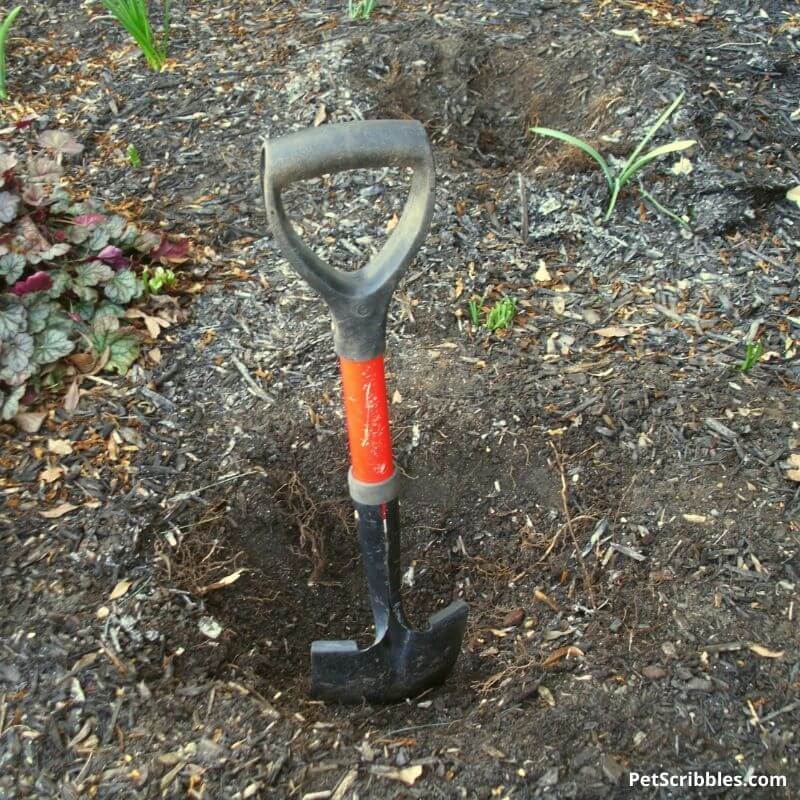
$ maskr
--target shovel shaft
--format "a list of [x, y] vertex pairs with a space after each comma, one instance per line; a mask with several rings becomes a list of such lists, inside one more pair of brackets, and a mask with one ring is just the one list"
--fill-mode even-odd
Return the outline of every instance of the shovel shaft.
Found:
[[363, 484], [375, 484], [385, 482], [393, 476], [395, 469], [393, 460], [383, 356], [361, 361], [340, 358], [343, 395], [352, 467], [352, 477]]

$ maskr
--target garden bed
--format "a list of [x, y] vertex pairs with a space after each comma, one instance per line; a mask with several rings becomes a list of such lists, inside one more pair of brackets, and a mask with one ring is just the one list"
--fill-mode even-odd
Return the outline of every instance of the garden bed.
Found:
[[[0, 591], [0, 797], [625, 797], [629, 772], [786, 774], [789, 787], [763, 796], [792, 797], [800, 780], [798, 611], [800, 492], [791, 455], [800, 452], [798, 207], [785, 197], [798, 180], [798, 27], [781, 3], [706, 3], [689, 8], [671, 3], [384, 3], [368, 22], [351, 23], [340, 3], [174, 3], [170, 63], [155, 76], [98, 4], [28, 3], [10, 42], [8, 124], [35, 115], [38, 128], [67, 127], [83, 145], [74, 184], [140, 223], [194, 240], [195, 262], [184, 266], [176, 301], [190, 318], [161, 331], [126, 378], [94, 376], [73, 413], [54, 403], [38, 434], [3, 425]], [[434, 143], [438, 183], [432, 231], [395, 297], [390, 315], [387, 359], [397, 457], [406, 479], [402, 504], [407, 608], [417, 623], [458, 596], [470, 603], [469, 630], [455, 672], [444, 687], [396, 707], [330, 708], [308, 697], [309, 645], [315, 638], [368, 638], [370, 622], [344, 481], [347, 457], [327, 311], [284, 262], [266, 229], [257, 178], [259, 139], [312, 125], [388, 116], [420, 118]], [[293, 216], [319, 253], [348, 264], [379, 246], [403, 202], [404, 174], [364, 171], [319, 180], [289, 194]], [[606, 189], [592, 161], [526, 132], [532, 124], [564, 129], [619, 157], [629, 153], [662, 109], [682, 91], [687, 95], [658, 140], [695, 139], [690, 174], [674, 175], [669, 158], [644, 174], [644, 186], [677, 213], [691, 212], [691, 231], [652, 210], [635, 191], [624, 195], [609, 223], [600, 224]], [[468, 300], [491, 307], [505, 295], [518, 303], [514, 327], [496, 334], [470, 324]], [[748, 344], [759, 341], [762, 360], [741, 372]], [[124, 156], [132, 143], [142, 158], [138, 169]], [[636, 796], [686, 797], [675, 789]]]

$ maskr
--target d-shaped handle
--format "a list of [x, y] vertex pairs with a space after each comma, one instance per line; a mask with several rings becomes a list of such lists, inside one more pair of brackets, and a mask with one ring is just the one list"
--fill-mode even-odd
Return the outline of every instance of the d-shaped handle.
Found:
[[[386, 319], [391, 294], [425, 238], [433, 211], [435, 178], [432, 153], [423, 125], [414, 121], [381, 120], [345, 123], [304, 130], [264, 142], [261, 159], [264, 198], [269, 226], [285, 257], [307, 282], [317, 290], [330, 307], [334, 322], [335, 349], [338, 355], [353, 360], [366, 360], [383, 353]], [[334, 268], [319, 258], [297, 235], [287, 215], [281, 199], [281, 191], [292, 183], [331, 173], [355, 169], [374, 169], [384, 167], [409, 167], [413, 169], [411, 189], [400, 220], [380, 252], [363, 268], [354, 272], [345, 272]]]

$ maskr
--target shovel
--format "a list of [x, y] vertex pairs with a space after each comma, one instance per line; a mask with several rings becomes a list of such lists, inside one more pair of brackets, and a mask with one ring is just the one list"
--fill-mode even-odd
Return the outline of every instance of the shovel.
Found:
[[[357, 518], [359, 542], [374, 620], [375, 641], [362, 651], [355, 641], [315, 641], [311, 648], [311, 687], [313, 696], [326, 701], [348, 703], [367, 702], [386, 703], [411, 697], [446, 680], [457, 658], [467, 622], [467, 604], [459, 599], [432, 616], [424, 630], [412, 629], [403, 613], [401, 591], [399, 507], [400, 480], [393, 459], [383, 358], [387, 312], [393, 291], [425, 238], [433, 211], [434, 177], [432, 151], [421, 123], [403, 121], [365, 121], [309, 129], [264, 142], [261, 159], [264, 197], [268, 222], [283, 255], [329, 306], [333, 319], [335, 350], [339, 358], [351, 461], [348, 483]], [[411, 190], [400, 220], [381, 251], [363, 268], [354, 272], [339, 271], [321, 260], [297, 235], [283, 207], [281, 192], [291, 183], [351, 169], [376, 169], [386, 167], [410, 167], [413, 171]]]

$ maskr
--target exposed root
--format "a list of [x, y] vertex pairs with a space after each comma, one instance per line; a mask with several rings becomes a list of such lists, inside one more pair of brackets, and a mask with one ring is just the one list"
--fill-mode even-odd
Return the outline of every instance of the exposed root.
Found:
[[351, 530], [352, 522], [341, 504], [334, 501], [315, 502], [307, 487], [296, 472], [292, 472], [285, 483], [276, 491], [275, 496], [285, 517], [298, 530], [301, 550], [309, 554], [312, 566], [310, 575], [307, 582], [310, 587], [320, 583], [327, 564], [326, 547], [326, 518], [333, 518], [346, 530]]

